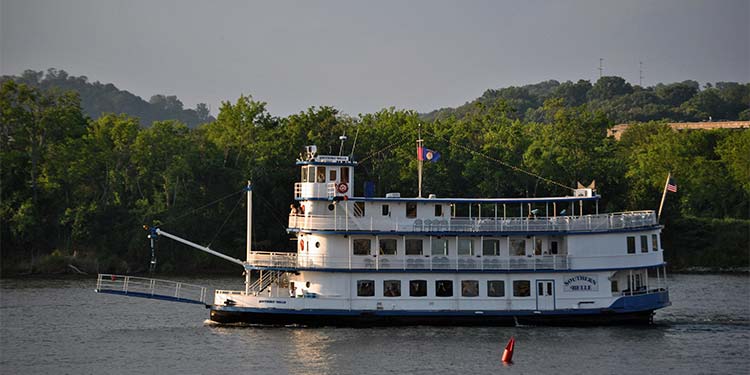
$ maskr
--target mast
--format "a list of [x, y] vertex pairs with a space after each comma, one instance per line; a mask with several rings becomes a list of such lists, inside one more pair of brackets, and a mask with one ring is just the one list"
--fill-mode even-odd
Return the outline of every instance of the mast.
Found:
[[[245, 248], [246, 256], [246, 260], [249, 265], [250, 262], [250, 258], [252, 254], [253, 226], [253, 184], [248, 179], [247, 184], [247, 235]], [[250, 271], [245, 269], [245, 293], [250, 293]]]
[[418, 198], [422, 198], [422, 184], [423, 162], [423, 156], [422, 158], [423, 150], [423, 141], [421, 138], [421, 124], [420, 122], [418, 133], [417, 145], [418, 173]]
[[659, 220], [661, 215], [661, 214], [667, 191], [667, 189], [671, 176], [671, 172], [669, 172], [667, 178], [665, 182], [665, 184], [662, 197], [657, 216], [657, 224]]

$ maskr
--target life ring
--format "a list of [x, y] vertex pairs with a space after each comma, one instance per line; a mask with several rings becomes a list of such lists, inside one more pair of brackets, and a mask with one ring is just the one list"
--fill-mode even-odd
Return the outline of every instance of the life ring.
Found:
[[299, 241], [300, 249], [302, 251], [304, 251], [304, 241], [302, 240]]
[[342, 182], [337, 185], [337, 191], [342, 194], [348, 192], [348, 186], [346, 182]]

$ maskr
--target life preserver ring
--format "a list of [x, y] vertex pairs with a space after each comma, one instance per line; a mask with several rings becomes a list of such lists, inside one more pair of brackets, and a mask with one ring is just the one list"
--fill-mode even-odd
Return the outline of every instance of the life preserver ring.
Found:
[[302, 251], [304, 251], [304, 241], [302, 240], [299, 241], [300, 249]]
[[337, 191], [342, 194], [348, 192], [348, 185], [346, 182], [342, 182], [337, 185]]

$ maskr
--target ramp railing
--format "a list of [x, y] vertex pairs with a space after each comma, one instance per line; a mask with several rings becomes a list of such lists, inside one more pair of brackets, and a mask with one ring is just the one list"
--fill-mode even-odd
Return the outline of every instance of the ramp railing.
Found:
[[101, 293], [115, 294], [135, 297], [164, 300], [178, 302], [200, 304], [205, 304], [207, 299], [207, 287], [168, 280], [146, 278], [109, 274], [99, 274], [97, 279], [96, 292]]

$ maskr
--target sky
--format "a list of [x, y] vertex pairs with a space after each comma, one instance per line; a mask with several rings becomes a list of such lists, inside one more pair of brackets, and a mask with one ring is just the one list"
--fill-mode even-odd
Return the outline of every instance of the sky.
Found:
[[750, 0], [568, 1], [422, 1], [224, 1], [0, 0], [0, 75], [20, 75], [25, 69], [44, 70], [55, 68], [129, 91], [147, 100], [154, 94], [176, 95], [189, 109], [202, 102], [209, 104], [215, 116], [221, 101], [236, 101], [241, 93], [266, 102], [271, 115], [283, 116], [326, 104], [353, 116], [391, 107], [427, 112], [438, 108], [459, 106], [481, 95], [485, 90], [552, 80], [597, 80], [601, 57], [604, 75], [616, 75], [638, 85], [642, 61], [643, 86], [692, 79], [701, 83], [723, 81], [750, 82]]

